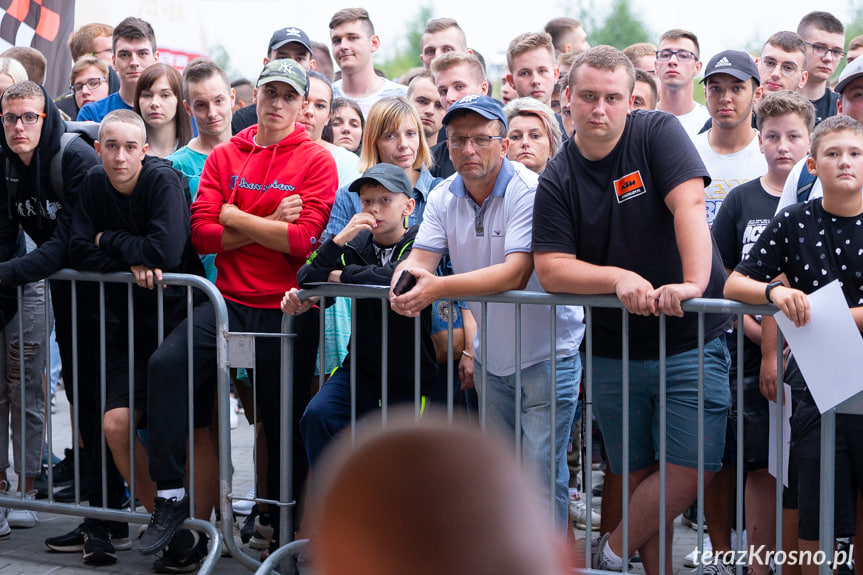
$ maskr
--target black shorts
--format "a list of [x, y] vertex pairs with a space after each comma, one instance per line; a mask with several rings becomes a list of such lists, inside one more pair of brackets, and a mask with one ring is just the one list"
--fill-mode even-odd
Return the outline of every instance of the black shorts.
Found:
[[[859, 447], [863, 442], [863, 415], [837, 414], [836, 419], [836, 436], [834, 514], [834, 528], [836, 537], [850, 537], [855, 535], [857, 493], [863, 495], [863, 451]], [[820, 428], [816, 428], [792, 443], [792, 448], [797, 453], [798, 467], [799, 489], [806, 497], [799, 497], [799, 511], [798, 538], [810, 541], [817, 541], [819, 537], [820, 501], [821, 446], [820, 441], [821, 437]]]

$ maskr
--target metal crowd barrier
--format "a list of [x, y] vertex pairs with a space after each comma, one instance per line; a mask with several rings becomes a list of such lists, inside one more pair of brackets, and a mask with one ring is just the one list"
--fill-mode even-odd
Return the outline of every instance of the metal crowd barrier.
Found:
[[[277, 505], [281, 515], [280, 543], [285, 546], [292, 536], [293, 527], [290, 523], [289, 508], [296, 503], [289, 468], [292, 452], [292, 384], [290, 376], [294, 360], [292, 343], [293, 317], [285, 315], [281, 334], [230, 333], [224, 299], [213, 285], [201, 277], [179, 274], [165, 274], [163, 284], [187, 286], [187, 314], [192, 310], [192, 289], [201, 290], [215, 307], [217, 322], [217, 394], [219, 441], [219, 486], [221, 517], [228, 518], [233, 516], [231, 501], [244, 498], [233, 493], [229, 412], [230, 369], [232, 356], [229, 343], [233, 338], [241, 343], [249, 337], [280, 337], [282, 344], [281, 393], [282, 483], [278, 499], [255, 499]], [[624, 308], [615, 296], [577, 296], [518, 291], [511, 291], [494, 295], [469, 298], [480, 303], [483, 310], [483, 321], [478, 327], [482, 338], [481, 371], [474, 377], [480, 391], [487, 383], [487, 348], [486, 344], [488, 303], [509, 303], [516, 307], [516, 336], [514, 353], [516, 364], [520, 365], [521, 315], [529, 311], [524, 306], [544, 305], [548, 306], [581, 305], [585, 308], [584, 364], [585, 399], [583, 413], [586, 423], [585, 440], [588, 454], [592, 453], [592, 396], [593, 326], [592, 309], [597, 308]], [[76, 492], [75, 504], [58, 503], [51, 496], [47, 501], [26, 500], [12, 495], [0, 498], [0, 506], [76, 516], [145, 524], [150, 515], [129, 510], [108, 509], [105, 492], [102, 502], [90, 502], [90, 506], [80, 506], [80, 492]], [[822, 514], [820, 549], [833, 549], [833, 474], [835, 414], [831, 411], [822, 416], [822, 444], [821, 495]], [[752, 306], [726, 300], [694, 299], [683, 303], [685, 312], [698, 314], [699, 324], [698, 402], [699, 413], [703, 413], [703, 348], [704, 344], [703, 319], [706, 313], [734, 314], [741, 323], [743, 314], [770, 315], [776, 311], [773, 306]], [[100, 316], [104, 323], [105, 313], [104, 283], [128, 284], [129, 313], [131, 313], [133, 276], [127, 273], [101, 274], [62, 270], [50, 279], [72, 282], [74, 323], [75, 284], [81, 281], [100, 282]], [[300, 297], [304, 299], [314, 296], [324, 298], [349, 297], [353, 307], [358, 299], [388, 299], [388, 289], [379, 287], [328, 284], [301, 291]], [[274, 554], [264, 564], [237, 547], [233, 538], [231, 521], [222, 521], [224, 544], [232, 556], [247, 569], [265, 573], [288, 555], [296, 552], [305, 544], [300, 542]], [[206, 521], [188, 520], [185, 525], [190, 528], [208, 533], [211, 543], [209, 553], [201, 568], [201, 573], [211, 573], [219, 556], [222, 542], [214, 527]], [[778, 469], [781, 475], [777, 480], [777, 524], [776, 533], [777, 549], [781, 549], [782, 527], [781, 515], [782, 487], [782, 421], [777, 417]], [[704, 500], [703, 455], [704, 425], [703, 418], [699, 416], [698, 429], [699, 454], [698, 467], [698, 504], [700, 513]], [[664, 440], [660, 445], [660, 525], [665, 523], [666, 451]], [[351, 374], [350, 381], [352, 397], [351, 434], [356, 430], [356, 338], [351, 343]], [[454, 385], [453, 366], [456, 358], [450, 353], [447, 362], [447, 414], [451, 420], [454, 413]], [[742, 534], [743, 509], [742, 466], [737, 467], [737, 533]], [[738, 333], [738, 410], [743, 407], [742, 364], [743, 335], [741, 329]], [[660, 373], [663, 380], [665, 371], [665, 319], [663, 315], [657, 336], [660, 343]], [[386, 316], [387, 308], [384, 304], [381, 315], [383, 323], [381, 358], [386, 371], [388, 339]], [[101, 345], [101, 363], [102, 417], [104, 413], [106, 349], [103, 330]], [[416, 417], [420, 417], [421, 407], [419, 365], [417, 360], [414, 380], [415, 388], [414, 407]], [[668, 544], [664, 529], [660, 529], [660, 573], [665, 571], [665, 549]], [[743, 461], [743, 418], [739, 416], [737, 434], [738, 461]], [[380, 417], [387, 422], [387, 374], [384, 370], [382, 386], [383, 398]], [[627, 447], [624, 443], [622, 493], [628, 493], [628, 466]], [[321, 314], [320, 350], [320, 373], [324, 373], [324, 314]], [[628, 391], [623, 396], [623, 436], [628, 438]], [[588, 509], [592, 508], [592, 477], [588, 471], [583, 491], [587, 499]], [[80, 474], [77, 441], [72, 445], [75, 453], [75, 486], [80, 490]], [[487, 426], [485, 395], [480, 393], [480, 426]], [[189, 394], [189, 438], [193, 435], [193, 414], [192, 389], [190, 385]], [[191, 328], [189, 334], [189, 368], [190, 381], [194, 376], [191, 348]], [[624, 497], [622, 503], [624, 525], [629, 521], [628, 500]], [[193, 466], [189, 476], [190, 501], [194, 499], [194, 471]], [[660, 436], [665, 437], [665, 411], [660, 408]], [[554, 462], [555, 431], [552, 425], [550, 444], [552, 467]], [[622, 389], [628, 390], [629, 373], [624, 362]], [[453, 344], [452, 317], [450, 313], [448, 345], [451, 353]], [[549, 326], [550, 341], [555, 341], [556, 325], [553, 318]], [[51, 450], [51, 417], [46, 420], [50, 454]], [[131, 501], [135, 501], [136, 486], [133, 479], [129, 487]], [[629, 315], [621, 312], [622, 327], [626, 332]], [[521, 378], [516, 374], [516, 398], [521, 394]], [[78, 433], [78, 416], [75, 412], [73, 427], [75, 438]], [[628, 358], [628, 340], [623, 341], [623, 357]], [[554, 494], [554, 468], [550, 476], [550, 492]], [[588, 512], [586, 532], [591, 535], [591, 518]], [[778, 406], [782, 404], [782, 386], [778, 386]], [[782, 354], [778, 353], [780, 381], [782, 372]], [[828, 575], [829, 565], [821, 565], [821, 574]], [[628, 530], [624, 530], [623, 545], [628, 546]], [[420, 325], [418, 317], [415, 322], [415, 333], [419, 333]], [[589, 566], [591, 549], [587, 544], [586, 554]], [[52, 471], [49, 465], [49, 485], [53, 486]], [[356, 314], [352, 319], [352, 331], [356, 331]], [[193, 462], [194, 454], [190, 445], [189, 462]], [[239, 365], [235, 361], [232, 367], [253, 367], [253, 365]], [[660, 386], [664, 406], [664, 380]], [[132, 464], [134, 467], [134, 439], [132, 440]], [[699, 540], [703, 537], [703, 526], [699, 526]], [[520, 439], [518, 431], [514, 440], [517, 447]], [[105, 446], [101, 457], [104, 471]], [[782, 565], [778, 564], [776, 572], [781, 575]], [[552, 402], [552, 422], [556, 405]], [[132, 439], [135, 431], [132, 423], [130, 430]], [[18, 329], [23, 332], [19, 314]], [[778, 345], [781, 351], [782, 339], [780, 334]], [[67, 383], [77, 388], [77, 381]], [[520, 427], [516, 413], [516, 428]], [[22, 441], [25, 433], [22, 422]], [[703, 569], [701, 564], [698, 569], [699, 575]], [[415, 359], [420, 353], [417, 346]], [[624, 572], [628, 568], [624, 560]]]

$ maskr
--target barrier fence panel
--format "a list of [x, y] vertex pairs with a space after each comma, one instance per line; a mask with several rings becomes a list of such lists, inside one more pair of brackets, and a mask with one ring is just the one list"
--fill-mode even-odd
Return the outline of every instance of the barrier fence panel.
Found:
[[[194, 308], [193, 289], [204, 293], [215, 309], [219, 477], [219, 507], [222, 518], [233, 517], [232, 502], [244, 498], [234, 493], [229, 415], [230, 368], [251, 368], [253, 393], [258, 392], [255, 368], [255, 340], [276, 338], [280, 340], [279, 407], [279, 494], [256, 495], [255, 500], [277, 508], [280, 546], [288, 544], [297, 528], [292, 511], [302, 495], [292, 479], [292, 459], [295, 437], [293, 367], [298, 360], [308, 361], [295, 353], [295, 317], [284, 315], [281, 333], [253, 333], [229, 331], [227, 305], [216, 287], [200, 277], [165, 273], [163, 284], [186, 287], [186, 316]], [[583, 414], [587, 457], [593, 452], [593, 409], [597, 394], [594, 381], [596, 309], [621, 309], [620, 324], [625, 334], [629, 331], [630, 317], [616, 297], [560, 295], [518, 291], [472, 298], [481, 308], [479, 368], [475, 375], [479, 398], [478, 425], [485, 430], [490, 424], [488, 392], [493, 377], [489, 370], [489, 314], [497, 312], [499, 303], [512, 305], [513, 318], [515, 366], [522, 366], [522, 321], [542, 307], [556, 313], [559, 306], [583, 305], [585, 326], [582, 361], [584, 387]], [[50, 280], [69, 284], [72, 327], [78, 330], [78, 307], [81, 282], [97, 282], [100, 329], [99, 354], [100, 419], [105, 420], [105, 395], [107, 367], [116, 359], [109, 356], [105, 325], [111, 316], [106, 307], [106, 286], [126, 285], [130, 410], [134, 413], [134, 320], [133, 275], [123, 273], [103, 274], [61, 271]], [[704, 319], [707, 314], [730, 314], [742, 322], [743, 314], [770, 315], [776, 310], [771, 306], [751, 306], [725, 300], [694, 299], [683, 304], [686, 313], [698, 315], [697, 406], [697, 499], [700, 518], [704, 505], [705, 436], [714, 431], [705, 429], [704, 414], [705, 347]], [[82, 507], [80, 450], [73, 440], [75, 503], [58, 503], [51, 494], [46, 502], [9, 495], [0, 497], [0, 507], [144, 524], [150, 516], [133, 509], [109, 509], [107, 490], [102, 489], [102, 500]], [[328, 284], [299, 292], [301, 298], [320, 297], [322, 306], [334, 297], [350, 297], [352, 311], [360, 299], [380, 299], [382, 328], [379, 357], [382, 363], [381, 404], [378, 417], [386, 424], [390, 403], [402, 400], [386, 367], [391, 354], [387, 315], [387, 288]], [[185, 526], [209, 534], [212, 545], [200, 572], [211, 572], [224, 544], [228, 552], [245, 568], [265, 572], [305, 546], [301, 541], [274, 555], [264, 564], [236, 545], [230, 521], [221, 521], [221, 538], [209, 521], [188, 520]], [[820, 548], [826, 552], [833, 548], [833, 480], [835, 414], [831, 411], [822, 416], [821, 453], [821, 503]], [[662, 315], [657, 335], [659, 348], [659, 482], [658, 525], [666, 521], [667, 462], [667, 323]], [[527, 456], [548, 457], [547, 482], [550, 521], [554, 521], [558, 429], [554, 424], [562, 404], [555, 394], [550, 406], [550, 443]], [[453, 325], [452, 312], [447, 321], [446, 397], [439, 402], [451, 421], [454, 417], [456, 388]], [[621, 348], [621, 432], [625, 438], [630, 436], [630, 380], [630, 341], [625, 337]], [[420, 318], [414, 319], [414, 362], [412, 406], [418, 419], [426, 406], [421, 385]], [[737, 462], [743, 461], [743, 336], [740, 330], [738, 337], [737, 388]], [[350, 437], [354, 438], [358, 427], [357, 337], [350, 341]], [[784, 441], [780, 416], [776, 419], [777, 484], [776, 539], [778, 549], [782, 540], [781, 488]], [[522, 457], [522, 419], [523, 369], [518, 367], [513, 375], [515, 402], [513, 446]], [[188, 356], [188, 438], [194, 437], [194, 363], [192, 322], [187, 322]], [[130, 499], [133, 503], [141, 487], [135, 479], [135, 420], [129, 421]], [[741, 545], [743, 528], [743, 470], [740, 464], [736, 474], [737, 545]], [[72, 376], [73, 437], [78, 437], [80, 430], [78, 365]], [[622, 441], [622, 493], [629, 493], [629, 441]], [[587, 535], [591, 537], [592, 474], [587, 470], [583, 492], [587, 500]], [[660, 573], [666, 569], [665, 551], [671, 544], [663, 528], [658, 531]], [[319, 372], [324, 380], [325, 315], [321, 313], [319, 340]], [[190, 440], [188, 481], [191, 501], [195, 495], [194, 445]], [[158, 343], [165, 337], [163, 291], [158, 290]], [[551, 312], [549, 357], [556, 357], [557, 314]], [[628, 497], [621, 497], [622, 523], [629, 526], [630, 510]], [[105, 433], [102, 429], [102, 484], [107, 485]], [[18, 303], [17, 331], [23, 336], [22, 302]], [[782, 339], [780, 334], [777, 357], [780, 381], [782, 376]], [[20, 409], [22, 444], [26, 440], [25, 408]], [[80, 340], [73, 336], [71, 343], [73, 355], [79, 358]], [[630, 529], [622, 529], [623, 548], [629, 547]], [[556, 381], [558, 366], [550, 361], [550, 381]], [[351, 315], [351, 333], [357, 333], [357, 313]], [[52, 452], [51, 421], [48, 417], [48, 450]], [[45, 316], [46, 331], [50, 333], [50, 301]], [[48, 465], [49, 492], [53, 492], [53, 471]], [[704, 525], [699, 520], [698, 540], [704, 539]], [[783, 396], [779, 385], [777, 411], [781, 410]], [[591, 545], [584, 549], [590, 566]], [[826, 575], [829, 565], [821, 564], [821, 573]], [[283, 565], [283, 573], [292, 571], [292, 565]], [[697, 572], [703, 572], [704, 562], [699, 562]], [[777, 562], [776, 571], [781, 574], [783, 565]], [[630, 568], [623, 562], [624, 573]]]

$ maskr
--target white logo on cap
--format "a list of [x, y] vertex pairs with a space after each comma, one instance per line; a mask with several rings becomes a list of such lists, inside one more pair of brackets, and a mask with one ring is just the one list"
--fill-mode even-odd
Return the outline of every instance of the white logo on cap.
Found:
[[286, 29], [286, 35], [289, 36], [299, 36], [300, 34], [300, 30], [295, 28], [290, 28]]
[[714, 68], [725, 67], [732, 65], [729, 60], [728, 61], [727, 57], [723, 57], [722, 59], [717, 62], [714, 66]]
[[478, 95], [467, 95], [469, 96], [465, 96], [460, 100], [464, 103], [470, 103], [476, 100], [481, 96]]
[[283, 62], [280, 66], [280, 72], [292, 73], [296, 73], [295, 72], [293, 65], [288, 62]]

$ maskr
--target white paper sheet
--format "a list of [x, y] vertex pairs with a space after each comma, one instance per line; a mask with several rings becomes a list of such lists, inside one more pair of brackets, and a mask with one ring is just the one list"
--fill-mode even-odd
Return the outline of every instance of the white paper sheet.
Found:
[[[783, 384], [784, 392], [783, 397], [784, 401], [782, 417], [783, 417], [783, 433], [782, 437], [783, 443], [783, 485], [788, 488], [788, 471], [790, 440], [790, 420], [792, 408], [791, 397], [791, 387], [787, 384]], [[776, 444], [777, 440], [776, 431], [776, 402], [769, 401], [769, 440], [768, 471], [772, 476], [777, 477], [776, 460]]]
[[798, 329], [782, 312], [777, 312], [774, 316], [788, 343], [821, 414], [863, 391], [863, 339], [856, 326], [837, 280], [808, 295], [811, 311], [811, 323]]

